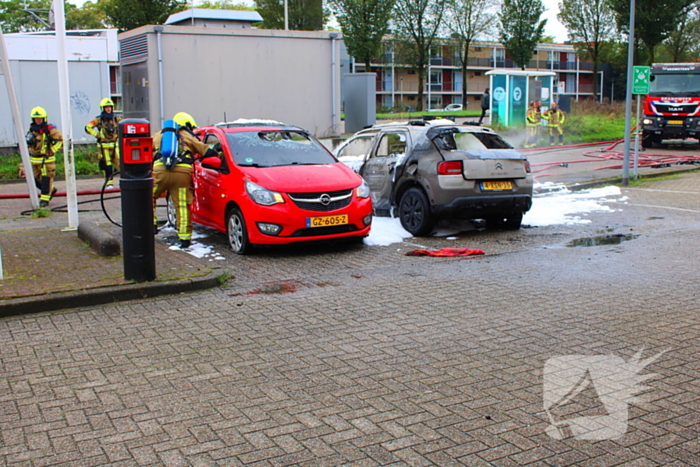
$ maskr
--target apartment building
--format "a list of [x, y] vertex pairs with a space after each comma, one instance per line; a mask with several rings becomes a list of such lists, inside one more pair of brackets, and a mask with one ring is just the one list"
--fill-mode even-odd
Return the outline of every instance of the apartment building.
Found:
[[[556, 73], [556, 93], [577, 100], [593, 97], [593, 63], [579, 59], [573, 46], [566, 44], [539, 44], [526, 69], [533, 71], [551, 71]], [[391, 42], [386, 42], [385, 53], [371, 63], [370, 70], [365, 70], [365, 64], [354, 63], [354, 72], [376, 72], [377, 108], [417, 108], [418, 78], [415, 70], [397, 61]], [[441, 109], [450, 104], [462, 102], [461, 96], [464, 77], [461, 68], [461, 59], [456, 43], [446, 42], [433, 48], [426, 76], [423, 109]], [[489, 79], [485, 72], [496, 69], [520, 69], [507, 55], [504, 47], [499, 42], [475, 42], [469, 55], [466, 80], [467, 84], [468, 109], [478, 109], [480, 96], [489, 85]], [[599, 98], [602, 98], [604, 72], [599, 71]]]

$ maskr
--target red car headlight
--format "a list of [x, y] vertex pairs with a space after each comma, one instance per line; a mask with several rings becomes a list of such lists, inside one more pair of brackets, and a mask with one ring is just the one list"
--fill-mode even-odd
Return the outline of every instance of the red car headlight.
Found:
[[245, 181], [245, 187], [247, 192], [251, 199], [258, 204], [268, 206], [285, 202], [281, 194], [267, 189], [250, 181]]
[[356, 197], [359, 198], [368, 198], [370, 195], [370, 189], [368, 185], [364, 180], [363, 178], [361, 185], [356, 188]]

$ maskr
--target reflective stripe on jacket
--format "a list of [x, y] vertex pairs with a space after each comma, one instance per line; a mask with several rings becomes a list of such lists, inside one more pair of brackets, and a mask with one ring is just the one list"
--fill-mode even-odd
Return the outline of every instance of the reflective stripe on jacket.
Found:
[[[109, 125], [109, 121], [98, 115], [85, 126], [85, 132], [100, 140], [98, 144], [107, 147], [107, 145], [111, 143], [110, 147], [114, 147], [118, 137], [118, 125], [122, 118], [115, 116], [111, 120], [113, 125]], [[112, 130], [110, 133], [110, 127]]]
[[526, 125], [529, 126], [536, 126], [540, 124], [541, 120], [541, 115], [539, 111], [534, 109], [530, 109], [527, 111], [526, 118]]
[[565, 116], [564, 112], [559, 109], [549, 110], [544, 113], [542, 117], [547, 120], [547, 126], [560, 126], [564, 124], [565, 120]]
[[[55, 154], [63, 147], [63, 135], [54, 125], [48, 124], [46, 128], [48, 130], [48, 134], [45, 132], [31, 132], [34, 136], [34, 143], [29, 145], [28, 148], [32, 164], [40, 164], [44, 162], [55, 162]], [[52, 144], [49, 146], [49, 141]]]

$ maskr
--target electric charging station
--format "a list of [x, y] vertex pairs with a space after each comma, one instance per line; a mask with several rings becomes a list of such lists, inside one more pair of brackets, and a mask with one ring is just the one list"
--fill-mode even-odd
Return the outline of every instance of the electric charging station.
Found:
[[539, 100], [542, 104], [542, 111], [548, 110], [554, 97], [553, 92], [553, 80], [557, 73], [552, 72], [546, 72], [515, 70], [498, 70], [486, 71], [486, 75], [490, 77], [491, 100], [491, 123], [496, 123], [508, 127], [525, 126], [526, 115], [530, 101]]
[[121, 157], [120, 178], [122, 222], [124, 273], [125, 279], [139, 282], [152, 281], [156, 278], [155, 264], [153, 196], [153, 178], [152, 174], [153, 148], [148, 119], [125, 119], [119, 122], [118, 132]]

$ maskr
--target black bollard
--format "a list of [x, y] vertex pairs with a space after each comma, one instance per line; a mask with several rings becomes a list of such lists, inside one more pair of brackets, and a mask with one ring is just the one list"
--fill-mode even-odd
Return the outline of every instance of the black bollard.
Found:
[[152, 196], [153, 190], [152, 164], [153, 160], [152, 142], [149, 122], [144, 119], [124, 119], [119, 124], [119, 138], [121, 157], [120, 181], [121, 197], [124, 274], [125, 279], [138, 282], [153, 281], [156, 276], [153, 221], [154, 217]]

